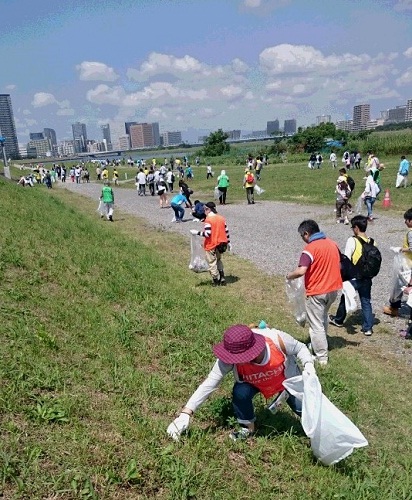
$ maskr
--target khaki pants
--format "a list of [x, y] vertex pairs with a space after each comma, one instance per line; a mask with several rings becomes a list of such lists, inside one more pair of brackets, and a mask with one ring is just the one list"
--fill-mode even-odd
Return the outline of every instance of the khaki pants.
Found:
[[220, 271], [223, 272], [223, 264], [221, 258], [222, 256], [220, 252], [215, 248], [215, 249], [208, 251], [206, 251], [206, 259], [209, 265], [209, 272], [211, 275], [213, 279], [219, 279], [220, 275]]
[[310, 296], [306, 297], [306, 309], [309, 326], [309, 333], [311, 340], [312, 349], [318, 360], [328, 360], [328, 349], [327, 332], [329, 320], [327, 315], [332, 304], [335, 300], [337, 296], [337, 290], [326, 294]]

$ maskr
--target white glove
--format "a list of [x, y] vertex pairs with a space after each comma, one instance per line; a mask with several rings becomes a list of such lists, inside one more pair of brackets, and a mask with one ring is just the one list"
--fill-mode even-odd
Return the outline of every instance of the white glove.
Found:
[[198, 230], [194, 229], [191, 229], [190, 232], [192, 235], [196, 235], [198, 234]]
[[401, 247], [390, 247], [390, 250], [397, 254], [398, 253], [400, 253], [401, 249]]
[[182, 433], [189, 427], [190, 417], [187, 413], [182, 413], [167, 427], [167, 433], [170, 437], [176, 441], [178, 441]]
[[228, 251], [231, 252], [232, 252], [232, 244], [230, 243], [228, 243], [227, 248]]
[[305, 371], [307, 375], [316, 375], [316, 371], [315, 367], [313, 363], [307, 362], [304, 367], [304, 373]]

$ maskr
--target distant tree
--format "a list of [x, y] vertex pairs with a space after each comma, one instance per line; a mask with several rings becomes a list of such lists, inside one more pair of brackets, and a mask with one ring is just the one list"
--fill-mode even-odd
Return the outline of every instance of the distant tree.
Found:
[[226, 141], [229, 136], [221, 129], [218, 130], [209, 134], [204, 143], [203, 152], [204, 156], [219, 156], [230, 151], [230, 145]]

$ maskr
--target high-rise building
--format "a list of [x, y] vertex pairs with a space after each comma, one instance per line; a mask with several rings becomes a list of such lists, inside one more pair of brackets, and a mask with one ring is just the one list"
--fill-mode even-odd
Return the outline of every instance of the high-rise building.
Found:
[[152, 127], [153, 145], [155, 146], [159, 146], [160, 144], [160, 138], [159, 123], [157, 122], [151, 123]]
[[50, 128], [44, 128], [43, 133], [44, 137], [48, 139], [50, 143], [50, 144], [53, 149], [57, 147], [57, 139], [55, 130]]
[[142, 124], [130, 125], [130, 140], [131, 148], [137, 148], [152, 147], [155, 145], [153, 135], [153, 128], [151, 123], [140, 123]]
[[331, 115], [320, 115], [316, 117], [316, 125], [320, 125], [322, 123], [330, 123], [331, 121]]
[[101, 126], [101, 128], [103, 136], [103, 141], [105, 145], [106, 149], [106, 151], [112, 151], [113, 147], [112, 146], [111, 137], [110, 126], [109, 124], [105, 124]]
[[[50, 147], [49, 140], [43, 137], [44, 138], [34, 138], [30, 140], [27, 146], [27, 150], [30, 151], [32, 156], [34, 151], [36, 151], [36, 158], [43, 157], [47, 157], [51, 156], [51, 151]], [[37, 134], [29, 134], [35, 136], [39, 134]]]
[[370, 121], [370, 104], [362, 104], [354, 106], [353, 111], [353, 125], [352, 130], [355, 131], [365, 130], [367, 125], [368, 121]]
[[409, 99], [407, 102], [406, 108], [405, 121], [412, 121], [412, 99]]
[[296, 121], [296, 119], [289, 119], [284, 121], [284, 133], [287, 135], [291, 135], [296, 133], [297, 126]]
[[5, 139], [4, 145], [7, 158], [15, 159], [19, 158], [19, 149], [12, 106], [10, 94], [0, 94], [0, 136], [4, 137]]
[[163, 145], [166, 146], [178, 145], [182, 143], [182, 136], [181, 132], [178, 131], [174, 132], [169, 132], [167, 131], [162, 134], [163, 141]]
[[274, 135], [280, 132], [280, 127], [279, 120], [277, 119], [273, 121], [268, 121], [266, 131], [267, 135]]
[[30, 141], [43, 140], [44, 138], [43, 132], [37, 132], [35, 133], [30, 133], [29, 136]]
[[407, 105], [399, 105], [401, 106], [397, 106], [394, 108], [388, 109], [388, 113], [387, 120], [390, 123], [397, 123], [404, 122], [406, 117], [406, 115]]
[[73, 139], [74, 143], [74, 148], [76, 153], [80, 153], [87, 152], [87, 136], [86, 125], [77, 121], [75, 124], [72, 124]]
[[136, 125], [139, 123], [137, 122], [125, 122], [125, 133], [130, 136], [130, 128], [132, 125]]
[[121, 136], [118, 139], [119, 145], [119, 149], [123, 151], [129, 151], [130, 149], [130, 138], [128, 134]]

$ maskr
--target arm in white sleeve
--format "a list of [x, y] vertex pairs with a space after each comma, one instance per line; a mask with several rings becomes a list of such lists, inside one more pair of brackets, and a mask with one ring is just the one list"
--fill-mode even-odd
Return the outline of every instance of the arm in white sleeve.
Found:
[[344, 254], [350, 259], [352, 259], [352, 256], [355, 250], [356, 246], [355, 238], [353, 237], [349, 237], [346, 243]]
[[189, 409], [194, 412], [218, 387], [226, 374], [233, 370], [233, 365], [224, 363], [220, 360], [216, 360], [215, 364], [207, 377], [200, 385], [192, 395], [184, 407]]

